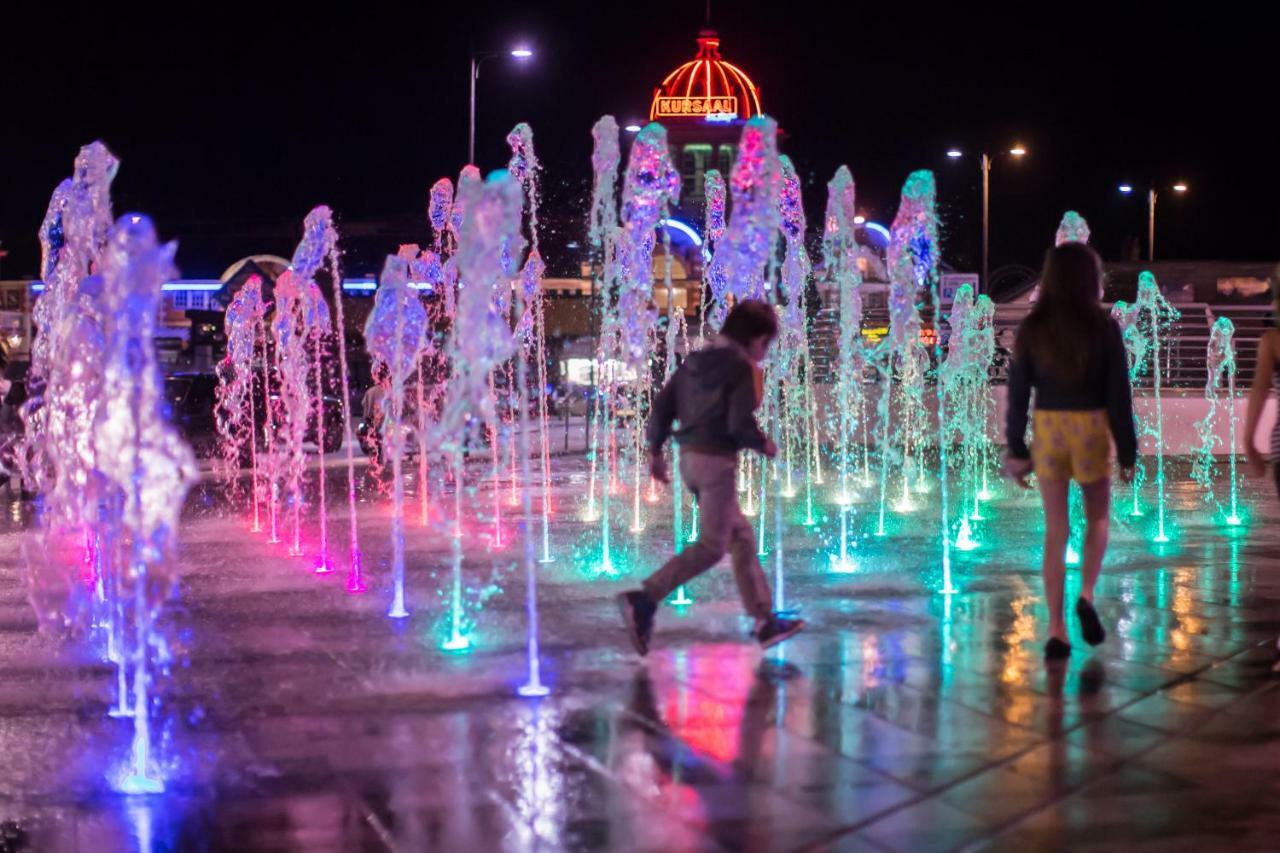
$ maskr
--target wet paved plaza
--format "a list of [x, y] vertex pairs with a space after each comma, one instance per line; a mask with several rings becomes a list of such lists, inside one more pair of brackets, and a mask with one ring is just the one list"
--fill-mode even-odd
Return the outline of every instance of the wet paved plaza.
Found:
[[[29, 509], [6, 503], [0, 549], [0, 850], [645, 850], [1274, 849], [1280, 822], [1280, 677], [1271, 673], [1280, 625], [1280, 516], [1270, 492], [1250, 483], [1248, 527], [1233, 531], [1212, 521], [1183, 477], [1171, 488], [1172, 543], [1150, 544], [1151, 513], [1134, 523], [1118, 515], [1097, 605], [1112, 635], [1093, 653], [1078, 638], [1070, 661], [1051, 668], [1040, 659], [1046, 616], [1038, 583], [1039, 509], [1031, 496], [1005, 494], [988, 504], [976, 551], [955, 552], [957, 595], [938, 594], [936, 514], [897, 516], [886, 540], [865, 536], [873, 507], [857, 505], [856, 572], [829, 571], [835, 519], [804, 528], [789, 501], [784, 550], [786, 601], [810, 621], [809, 631], [764, 655], [747, 640], [728, 567], [716, 569], [692, 587], [693, 605], [660, 611], [654, 651], [642, 662], [630, 651], [612, 600], [669, 552], [670, 529], [656, 520], [637, 538], [620, 525], [617, 578], [599, 577], [595, 528], [569, 519], [586, 488], [580, 459], [557, 462], [556, 562], [541, 569], [542, 652], [551, 695], [538, 701], [514, 695], [525, 677], [523, 581], [509, 518], [502, 548], [487, 540], [479, 517], [466, 531], [465, 589], [473, 648], [446, 653], [449, 540], [409, 525], [409, 620], [387, 619], [388, 513], [383, 502], [363, 504], [361, 528], [371, 586], [363, 596], [345, 594], [342, 575], [317, 577], [211, 498], [193, 494], [182, 539], [183, 589], [166, 617], [176, 662], [162, 689], [167, 792], [150, 798], [116, 795], [108, 780], [129, 749], [127, 723], [107, 717], [115, 678], [93, 642], [39, 636], [24, 583], [23, 544]], [[334, 542], [344, 541], [345, 517], [334, 509]]]

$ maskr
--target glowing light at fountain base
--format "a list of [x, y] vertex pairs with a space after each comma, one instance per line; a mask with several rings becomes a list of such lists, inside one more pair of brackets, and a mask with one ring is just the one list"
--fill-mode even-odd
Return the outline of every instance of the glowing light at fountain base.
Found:
[[120, 793], [135, 795], [164, 793], [165, 787], [163, 781], [135, 773], [129, 773], [118, 780], [115, 787]]
[[973, 538], [970, 526], [967, 519], [963, 519], [955, 542], [955, 548], [964, 551], [970, 551], [979, 547], [979, 543]]
[[519, 687], [517, 690], [518, 695], [529, 698], [543, 697], [550, 694], [550, 689], [546, 686], [540, 683], [528, 683]]
[[856, 572], [857, 568], [856, 563], [848, 557], [842, 558], [838, 555], [834, 554], [830, 556], [830, 569], [833, 573], [842, 574], [851, 574]]
[[469, 650], [471, 647], [471, 642], [467, 637], [456, 634], [441, 643], [441, 649], [451, 652], [460, 652]]
[[685, 606], [690, 605], [694, 602], [688, 595], [684, 586], [678, 587], [674, 596], [670, 603], [675, 606]]
[[362, 578], [362, 554], [358, 551], [354, 551], [352, 555], [352, 563], [346, 587], [346, 591], [350, 594], [359, 594], [365, 592], [367, 588]]

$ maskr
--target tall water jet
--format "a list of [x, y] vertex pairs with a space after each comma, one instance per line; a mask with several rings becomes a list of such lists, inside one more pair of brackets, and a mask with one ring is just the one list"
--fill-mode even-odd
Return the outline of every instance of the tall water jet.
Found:
[[975, 301], [975, 330], [978, 362], [985, 366], [984, 388], [979, 400], [982, 412], [974, 416], [975, 422], [981, 424], [980, 435], [980, 449], [977, 455], [978, 471], [974, 477], [974, 504], [970, 520], [983, 521], [981, 502], [990, 500], [993, 496], [990, 487], [989, 477], [996, 454], [995, 440], [991, 428], [995, 421], [995, 401], [990, 388], [989, 382], [996, 355], [995, 303], [985, 294], [979, 294]]
[[980, 520], [978, 482], [989, 412], [987, 404], [991, 351], [986, 344], [992, 340], [990, 327], [985, 325], [971, 288], [967, 283], [955, 291], [947, 320], [948, 336], [946, 361], [940, 366], [938, 378], [946, 403], [944, 410], [950, 420], [942, 424], [942, 442], [958, 445], [960, 454], [962, 508], [972, 506], [973, 515], [962, 509], [954, 546], [961, 550], [971, 550], [978, 545], [970, 520]]
[[[889, 327], [876, 352], [875, 362], [881, 386], [877, 412], [880, 460], [880, 508], [876, 535], [885, 536], [884, 519], [890, 459], [895, 452], [899, 452], [902, 493], [895, 507], [899, 512], [909, 512], [917, 508], [910, 495], [911, 449], [921, 452], [925, 408], [924, 389], [928, 357], [921, 340], [921, 321], [918, 302], [921, 284], [917, 276], [917, 253], [923, 257], [934, 243], [929, 237], [928, 218], [932, 211], [930, 191], [932, 178], [927, 172], [916, 172], [907, 179], [891, 233], [888, 255], [890, 285], [888, 298]], [[896, 426], [898, 449], [892, 446], [890, 431], [895, 400], [900, 414]]]
[[[777, 149], [777, 124], [772, 118], [762, 115], [751, 119], [744, 125], [735, 162], [729, 180], [731, 210], [724, 237], [717, 247], [712, 263], [723, 269], [727, 293], [736, 300], [767, 298], [767, 286], [775, 253], [780, 217], [778, 203], [781, 175]], [[754, 454], [747, 454], [745, 460], [745, 478], [747, 486], [746, 514], [754, 515]], [[762, 512], [759, 548], [764, 549], [764, 521]], [[763, 485], [766, 463], [761, 460]], [[765, 401], [769, 402], [771, 396], [766, 390]]]
[[126, 649], [132, 668], [134, 730], [129, 764], [117, 784], [126, 793], [151, 793], [163, 790], [163, 780], [152, 749], [153, 678], [167, 665], [169, 654], [165, 641], [155, 630], [156, 619], [174, 584], [169, 562], [176, 539], [179, 516], [187, 490], [199, 479], [194, 456], [164, 415], [163, 386], [154, 341], [164, 282], [176, 274], [172, 262], [177, 244], [158, 245], [154, 229], [147, 218], [137, 214], [123, 216], [113, 230], [103, 262], [106, 342], [102, 393], [114, 404], [100, 408], [94, 430], [97, 470], [107, 488], [106, 511], [100, 523], [119, 550], [128, 572], [121, 576], [119, 585], [124, 615], [131, 630], [126, 633]]
[[[265, 316], [266, 306], [262, 297], [261, 278], [255, 275], [250, 277], [236, 294], [225, 311], [224, 326], [227, 342], [227, 355], [219, 370], [220, 381], [217, 391], [217, 424], [224, 465], [230, 478], [237, 478], [247, 448], [251, 473], [252, 531], [259, 532], [262, 528], [256, 434], [256, 402], [254, 394], [254, 362], [261, 345], [264, 360], [266, 356], [266, 342], [258, 340]], [[264, 403], [270, 396], [264, 392]]]
[[27, 385], [32, 394], [23, 406], [24, 448], [18, 458], [26, 480], [34, 483], [43, 496], [42, 526], [48, 538], [61, 535], [84, 538], [84, 523], [97, 513], [98, 499], [92, 485], [95, 462], [93, 427], [101, 399], [102, 364], [99, 355], [105, 311], [101, 303], [102, 281], [97, 275], [112, 225], [110, 186], [120, 163], [100, 141], [82, 147], [75, 160], [73, 176], [56, 187], [40, 230], [44, 289], [34, 306], [32, 320], [39, 332], [33, 340]]
[[705, 263], [703, 281], [704, 300], [701, 311], [700, 337], [705, 338], [707, 324], [713, 329], [719, 329], [722, 325], [728, 310], [728, 282], [725, 270], [726, 258], [715, 251], [724, 236], [726, 228], [727, 186], [721, 172], [711, 169], [704, 175], [705, 199]]
[[[1228, 317], [1219, 316], [1211, 327], [1206, 357], [1207, 374], [1204, 393], [1207, 404], [1207, 411], [1204, 418], [1196, 423], [1196, 429], [1201, 441], [1194, 459], [1191, 476], [1201, 487], [1205, 502], [1226, 513], [1225, 522], [1231, 526], [1239, 526], [1236, 445], [1237, 418], [1235, 388], [1236, 365], [1234, 341], [1234, 325]], [[1215, 451], [1223, 443], [1216, 433], [1224, 406], [1229, 426], [1229, 438], [1226, 445], [1229, 463], [1229, 504], [1224, 508], [1214, 492], [1216, 469]], [[1220, 397], [1225, 389], [1226, 395], [1225, 404]]]
[[304, 445], [307, 429], [319, 403], [315, 398], [312, 380], [315, 329], [329, 327], [328, 311], [314, 284], [289, 268], [274, 283], [275, 308], [271, 323], [274, 342], [275, 364], [279, 390], [286, 463], [285, 470], [291, 496], [292, 516], [292, 539], [289, 552], [292, 556], [301, 556], [301, 518], [304, 501], [302, 486], [306, 461]]
[[779, 159], [781, 175], [779, 201], [779, 213], [785, 248], [778, 293], [781, 309], [780, 341], [775, 360], [780, 394], [780, 435], [783, 440], [781, 454], [785, 484], [781, 491], [783, 497], [790, 498], [796, 495], [793, 474], [793, 448], [802, 456], [808, 456], [805, 443], [807, 418], [804, 408], [803, 382], [809, 367], [805, 361], [807, 334], [806, 295], [812, 264], [804, 244], [807, 225], [804, 211], [800, 179], [790, 158], [780, 154]]
[[[853, 442], [862, 405], [864, 360], [861, 338], [861, 328], [863, 308], [861, 290], [862, 278], [857, 266], [858, 247], [855, 236], [856, 192], [854, 180], [847, 166], [841, 166], [827, 185], [827, 199], [823, 230], [823, 258], [828, 279], [837, 291], [840, 322], [837, 343], [837, 370], [835, 394], [835, 410], [827, 417], [836, 433], [840, 488], [837, 501], [841, 516], [840, 551], [833, 559], [833, 569], [842, 572], [853, 571], [853, 564], [849, 556], [852, 495]], [[883, 531], [883, 493], [879, 529]]]
[[408, 616], [405, 597], [404, 537], [402, 460], [406, 442], [404, 423], [406, 384], [415, 373], [423, 350], [426, 345], [427, 323], [426, 312], [415, 290], [409, 286], [408, 261], [398, 256], [388, 256], [384, 265], [374, 305], [365, 327], [366, 346], [371, 356], [386, 367], [391, 390], [383, 404], [385, 409], [381, 421], [382, 444], [391, 461], [393, 500], [391, 525], [393, 598], [388, 615], [394, 619]]
[[[670, 206], [678, 200], [680, 178], [670, 159], [666, 130], [660, 124], [650, 123], [638, 133], [632, 145], [623, 186], [621, 217], [623, 227], [619, 237], [620, 273], [617, 312], [624, 322], [619, 331], [622, 359], [639, 384], [634, 393], [637, 404], [647, 395], [651, 381], [650, 358], [656, 326], [656, 312], [651, 305], [653, 286], [653, 259], [657, 227], [667, 216]], [[640, 505], [642, 419], [636, 416], [632, 430], [631, 452], [634, 476], [633, 489], [633, 532], [641, 531]]]
[[[538, 193], [538, 173], [542, 169], [534, 151], [532, 130], [527, 123], [519, 123], [508, 135], [507, 142], [513, 152], [507, 170], [523, 189], [529, 213], [529, 253], [521, 272], [521, 305], [517, 306], [517, 316], [526, 318], [520, 338], [524, 345], [523, 359], [536, 358], [537, 366], [542, 493], [541, 546], [540, 563], [550, 563], [554, 559], [550, 552], [551, 483], [547, 403], [545, 308], [542, 285], [545, 268], [539, 250]], [[520, 383], [521, 393], [526, 393], [524, 385]], [[529, 481], [524, 478], [525, 490]]]
[[[1156, 444], [1157, 530], [1153, 542], [1160, 543], [1169, 541], [1166, 529], [1166, 504], [1162, 385], [1168, 370], [1169, 349], [1162, 347], [1162, 342], [1181, 315], [1164, 297], [1153, 274], [1147, 270], [1139, 274], [1137, 298], [1133, 306], [1118, 300], [1113, 306], [1112, 313], [1121, 328], [1129, 359], [1131, 384], [1143, 376], [1151, 375], [1155, 410], [1139, 418], [1140, 435], [1149, 435]], [[1141, 515], [1138, 497], [1143, 477], [1135, 475], [1133, 489], [1133, 515]]]
[[503, 170], [483, 182], [465, 174], [460, 178], [454, 207], [459, 238], [456, 259], [459, 278], [455, 319], [449, 339], [449, 349], [453, 371], [434, 441], [452, 460], [455, 494], [452, 560], [453, 576], [449, 636], [442, 645], [446, 650], [460, 651], [470, 647], [464, 624], [462, 593], [461, 493], [463, 486], [463, 463], [471, 438], [481, 442], [485, 428], [496, 426], [497, 415], [488, 380], [491, 373], [519, 351], [509, 323], [507, 298], [523, 244], [520, 222], [523, 199], [519, 185]]
[[[85, 480], [84, 425], [93, 421], [83, 407], [90, 403], [83, 397], [88, 385], [79, 374], [57, 373], [67, 362], [61, 351], [68, 333], [73, 335], [82, 284], [98, 266], [112, 223], [110, 188], [120, 163], [100, 141], [81, 147], [75, 160], [73, 176], [60, 183], [53, 193], [39, 233], [42, 250], [41, 272], [44, 288], [32, 311], [32, 325], [41, 332], [33, 340], [27, 385], [32, 395], [23, 407], [25, 449], [18, 459], [25, 466], [24, 476], [46, 495], [59, 489], [68, 500], [75, 502], [74, 493]], [[78, 451], [73, 453], [57, 452], [69, 445]]]
[[[449, 226], [454, 200], [453, 184], [447, 177], [437, 180], [430, 190], [428, 216], [433, 235], [433, 249], [421, 253], [414, 279], [423, 281], [437, 297], [428, 303], [429, 322], [432, 329], [452, 328], [454, 303], [452, 283], [446, 281], [445, 264], [456, 248], [456, 241], [452, 240]], [[416, 436], [418, 447], [420, 522], [425, 528], [430, 522], [429, 502], [430, 494], [428, 436], [432, 413], [437, 411], [448, 376], [449, 368], [447, 352], [443, 346], [435, 345], [428, 350], [435, 355], [420, 362], [418, 382], [418, 428]], [[423, 389], [429, 377], [432, 381], [430, 394]]]
[[30, 395], [20, 411], [25, 426], [22, 447], [16, 455], [22, 477], [41, 493], [38, 531], [23, 540], [23, 552], [31, 575], [30, 597], [41, 627], [60, 635], [77, 634], [89, 623], [106, 631], [106, 658], [116, 666], [117, 697], [112, 716], [130, 716], [133, 712], [128, 680], [133, 661], [127, 651], [124, 597], [120, 593], [122, 571], [106, 501], [112, 498], [98, 470], [97, 424], [109, 399], [105, 394], [103, 351], [110, 310], [101, 273], [112, 230], [110, 185], [118, 169], [118, 161], [99, 141], [79, 149], [72, 175], [55, 189], [39, 232], [44, 289], [33, 310], [34, 339], [27, 383]]
[[617, 227], [617, 208], [616, 189], [618, 168], [621, 159], [618, 126], [613, 116], [605, 115], [592, 128], [593, 146], [592, 161], [593, 179], [592, 202], [589, 218], [588, 241], [593, 261], [593, 283], [601, 298], [601, 310], [597, 320], [601, 325], [591, 367], [593, 396], [589, 402], [590, 466], [587, 510], [583, 520], [590, 523], [602, 520], [602, 566], [611, 568], [608, 516], [611, 468], [607, 467], [602, 499], [603, 511], [597, 507], [597, 483], [602, 451], [608, 460], [607, 438], [612, 432], [608, 419], [610, 408], [598, 386], [602, 381], [607, 389], [612, 386], [609, 377], [597, 373], [605, 363], [605, 353], [614, 351], [608, 342], [617, 335], [609, 334], [616, 325], [616, 313], [612, 309], [612, 277], [605, 274], [611, 267], [612, 237]]
[[349, 568], [347, 582], [347, 592], [358, 593], [365, 590], [358, 533], [354, 447], [355, 443], [351, 427], [350, 401], [351, 397], [346, 341], [345, 313], [342, 290], [337, 231], [333, 223], [333, 214], [328, 206], [322, 205], [312, 209], [304, 219], [303, 237], [296, 249], [291, 261], [292, 270], [305, 280], [314, 281], [320, 268], [324, 268], [333, 287], [333, 322], [339, 359], [343, 436], [347, 474], [347, 487], [349, 526]]
[[[429, 478], [430, 456], [428, 437], [431, 419], [440, 378], [439, 348], [435, 346], [434, 329], [438, 327], [440, 318], [438, 308], [443, 303], [437, 299], [426, 309], [428, 316], [424, 332], [423, 354], [417, 364], [414, 385], [415, 442], [417, 447], [417, 488], [419, 524], [424, 528], [430, 524], [430, 482]], [[417, 244], [401, 245], [398, 255], [407, 261], [409, 268], [410, 286], [416, 289], [420, 287], [438, 288], [442, 281], [442, 271], [438, 254], [431, 250], [419, 252]], [[432, 391], [427, 391], [429, 380], [434, 380], [431, 385]]]
[[[663, 277], [667, 308], [666, 319], [667, 323], [664, 343], [665, 357], [663, 381], [668, 382], [677, 369], [677, 350], [682, 344], [687, 347], [687, 331], [684, 311], [677, 306], [672, 273], [673, 259], [669, 231], [663, 228]], [[672, 522], [673, 552], [679, 554], [685, 546], [683, 526], [684, 491], [680, 474], [679, 447], [673, 444], [673, 463], [671, 476]], [[693, 603], [682, 584], [674, 593], [672, 603], [681, 607]]]
[[[521, 282], [516, 291], [516, 317], [526, 317], [536, 312], [539, 367], [542, 428], [544, 489], [542, 507], [542, 527], [543, 554], [541, 560], [535, 560], [535, 546], [532, 529], [532, 507], [528, 484], [530, 480], [528, 361], [522, 352], [517, 359], [517, 387], [520, 391], [518, 414], [517, 452], [521, 461], [521, 479], [525, 486], [521, 492], [523, 556], [526, 579], [526, 646], [527, 680], [516, 691], [524, 697], [540, 697], [549, 694], [549, 688], [541, 682], [536, 564], [551, 562], [548, 543], [548, 527], [550, 483], [546, 438], [545, 381], [545, 348], [541, 311], [542, 300], [541, 285], [543, 266], [537, 248], [536, 201], [531, 204], [531, 248], [521, 272]], [[507, 234], [507, 246], [513, 258], [519, 255], [522, 241], [519, 235], [519, 207], [516, 205], [515, 234], [511, 234], [511, 177], [498, 172], [486, 183], [494, 200], [495, 219]], [[524, 179], [517, 171], [516, 178], [524, 186], [526, 195], [536, 198], [529, 186], [533, 178]], [[532, 159], [531, 134], [527, 145], [528, 157]]]
[[[893, 224], [888, 255], [891, 281], [891, 328], [895, 310], [906, 313], [905, 329], [920, 322], [915, 300], [920, 294], [927, 294], [934, 321], [934, 361], [940, 368], [944, 359], [940, 322], [941, 317], [938, 281], [939, 248], [936, 209], [936, 185], [931, 171], [919, 170], [911, 174], [904, 185], [899, 209]], [[940, 518], [942, 543], [942, 593], [955, 593], [951, 575], [951, 538], [949, 504], [949, 443], [945, 428], [948, 420], [944, 382], [936, 382], [938, 428], [936, 433], [939, 457]], [[907, 356], [906, 364], [917, 366], [918, 374], [910, 384], [905, 379], [902, 386], [911, 404], [918, 403], [922, 422], [927, 418], [923, 404], [924, 361]], [[917, 335], [901, 342], [911, 351], [923, 352]], [[909, 298], [912, 304], [909, 310], [894, 304], [895, 299]], [[904, 483], [908, 467], [904, 461]]]
[[[323, 575], [332, 571], [328, 538], [328, 519], [324, 457], [326, 444], [326, 421], [324, 405], [325, 348], [332, 332], [332, 323], [328, 306], [315, 280], [320, 269], [327, 261], [335, 293], [335, 302], [340, 303], [342, 298], [336, 248], [337, 236], [330, 219], [318, 216], [319, 222], [312, 222], [310, 215], [304, 226], [304, 235], [295, 251], [291, 266], [276, 282], [277, 291], [283, 286], [292, 298], [289, 307], [303, 366], [297, 377], [297, 389], [302, 397], [311, 397], [305, 415], [315, 423], [318, 465], [318, 499], [320, 539], [315, 571]], [[276, 310], [279, 315], [284, 300], [277, 296]], [[345, 350], [343, 335], [339, 334], [338, 345]], [[300, 545], [295, 524], [295, 551]], [[295, 520], [300, 508], [295, 505]], [[289, 396], [282, 394], [287, 406]]]
[[778, 203], [779, 222], [785, 243], [785, 251], [777, 293], [781, 306], [780, 339], [771, 372], [773, 376], [771, 402], [777, 405], [777, 433], [781, 441], [779, 455], [773, 465], [777, 497], [774, 503], [774, 535], [775, 603], [778, 610], [785, 609], [783, 566], [784, 562], [784, 500], [795, 496], [793, 450], [805, 458], [808, 517], [812, 517], [812, 489], [807, 436], [808, 415], [803, 383], [808, 372], [806, 296], [812, 264], [804, 244], [807, 226], [804, 210], [800, 178], [790, 158], [780, 154], [778, 161], [780, 175]]

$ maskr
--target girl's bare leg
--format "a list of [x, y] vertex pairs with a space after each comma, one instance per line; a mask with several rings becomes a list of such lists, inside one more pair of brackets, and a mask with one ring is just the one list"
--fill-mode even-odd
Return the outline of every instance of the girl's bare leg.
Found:
[[1038, 484], [1044, 510], [1044, 546], [1042, 564], [1042, 571], [1046, 601], [1049, 611], [1049, 636], [1065, 642], [1069, 641], [1064, 616], [1064, 588], [1065, 566], [1064, 559], [1069, 530], [1068, 489], [1069, 481], [1060, 481], [1038, 478]]
[[1095, 584], [1099, 576], [1109, 537], [1110, 499], [1110, 479], [1104, 479], [1082, 486], [1085, 513], [1087, 521], [1081, 567], [1081, 597], [1092, 603]]

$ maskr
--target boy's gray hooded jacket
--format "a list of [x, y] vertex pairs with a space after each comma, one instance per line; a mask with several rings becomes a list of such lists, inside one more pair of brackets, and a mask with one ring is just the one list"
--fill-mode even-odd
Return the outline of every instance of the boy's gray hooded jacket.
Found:
[[708, 347], [690, 354], [655, 397], [649, 417], [647, 434], [650, 451], [659, 452], [672, 433], [673, 422], [680, 422], [673, 435], [682, 448], [719, 455], [732, 455], [743, 448], [763, 452], [767, 439], [754, 417], [757, 401], [753, 366], [742, 348], [735, 342], [723, 336], [716, 336]]

